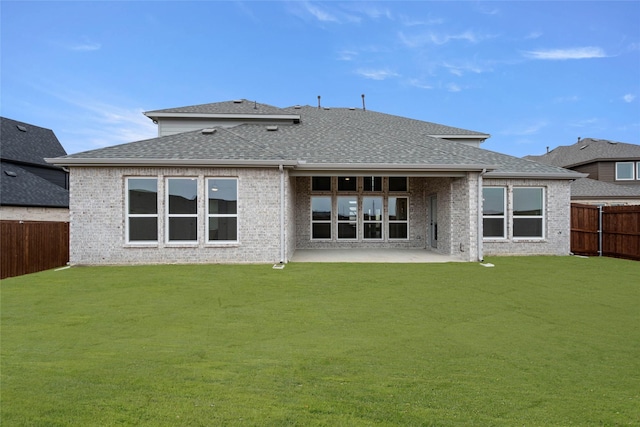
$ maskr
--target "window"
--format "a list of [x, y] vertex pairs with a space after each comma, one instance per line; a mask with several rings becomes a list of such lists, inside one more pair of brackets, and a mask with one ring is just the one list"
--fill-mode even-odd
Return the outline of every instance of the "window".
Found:
[[357, 191], [357, 178], [355, 177], [338, 177], [338, 191]]
[[382, 221], [383, 221], [383, 197], [363, 197], [363, 207], [362, 211], [363, 225], [363, 239], [382, 239], [383, 237], [382, 231], [383, 227]]
[[513, 238], [543, 238], [544, 221], [544, 192], [543, 188], [513, 188]]
[[389, 177], [389, 191], [392, 192], [406, 192], [408, 187], [407, 184], [407, 178], [405, 177]]
[[404, 197], [389, 197], [388, 202], [389, 235], [389, 239], [408, 239], [408, 198]]
[[208, 197], [207, 212], [208, 219], [207, 228], [208, 242], [237, 242], [238, 238], [237, 191], [237, 179], [233, 178], [211, 178], [207, 180]]
[[338, 227], [338, 239], [357, 239], [357, 230], [358, 218], [357, 214], [358, 210], [358, 198], [355, 196], [342, 196], [337, 198], [338, 219], [337, 223]]
[[326, 177], [323, 176], [319, 177], [312, 177], [312, 191], [331, 191], [331, 177]]
[[167, 183], [167, 242], [196, 242], [197, 240], [198, 184], [196, 178], [168, 178]]
[[312, 223], [311, 228], [312, 228], [311, 233], [312, 239], [331, 239], [332, 237], [331, 227], [332, 221], [332, 198], [329, 196], [324, 196], [320, 197], [311, 197], [311, 209], [312, 215], [311, 219]]
[[485, 187], [483, 190], [483, 237], [488, 238], [506, 238], [506, 224], [505, 217], [506, 207], [505, 188], [495, 187]]
[[640, 180], [640, 162], [637, 162], [636, 165], [636, 179], [639, 180]]
[[158, 238], [158, 208], [157, 199], [158, 191], [156, 178], [129, 178], [126, 180], [127, 194], [127, 215], [126, 226], [127, 224], [126, 236], [127, 242], [137, 242], [156, 243]]
[[363, 177], [363, 190], [366, 192], [378, 192], [382, 191], [382, 177]]
[[634, 162], [617, 162], [616, 165], [616, 180], [634, 180], [634, 169], [635, 165]]

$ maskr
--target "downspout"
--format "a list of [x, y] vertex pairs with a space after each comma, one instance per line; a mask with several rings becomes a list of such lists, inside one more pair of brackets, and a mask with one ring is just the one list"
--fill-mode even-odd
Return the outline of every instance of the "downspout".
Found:
[[599, 204], [598, 209], [599, 215], [598, 224], [598, 256], [602, 257], [603, 253], [603, 206]]
[[477, 223], [477, 242], [478, 262], [484, 262], [483, 247], [483, 175], [488, 171], [485, 169], [483, 169], [478, 178], [478, 202], [477, 214], [478, 218]]
[[284, 168], [282, 164], [279, 165], [280, 177], [280, 264], [284, 264], [285, 258], [285, 198], [285, 189]]

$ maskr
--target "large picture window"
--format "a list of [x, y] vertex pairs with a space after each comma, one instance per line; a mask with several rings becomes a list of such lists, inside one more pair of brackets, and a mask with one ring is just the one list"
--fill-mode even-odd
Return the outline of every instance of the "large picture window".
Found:
[[383, 239], [382, 229], [383, 230], [383, 197], [364, 197], [362, 202], [363, 236], [364, 239]]
[[196, 178], [169, 178], [167, 181], [167, 242], [196, 242], [198, 237], [197, 235], [198, 191], [198, 183]]
[[513, 238], [544, 238], [544, 188], [513, 188]]
[[499, 187], [485, 187], [483, 190], [483, 236], [486, 238], [506, 238], [506, 207], [505, 188]]
[[337, 221], [338, 229], [338, 239], [350, 239], [352, 240], [357, 239], [358, 211], [358, 196], [342, 196], [337, 198], [337, 203], [338, 217]]
[[388, 202], [389, 233], [389, 239], [408, 239], [408, 197], [389, 197]]
[[156, 243], [158, 239], [158, 187], [156, 178], [129, 178], [126, 180], [127, 202], [127, 218], [126, 222], [127, 228], [126, 233], [128, 242]]
[[207, 227], [207, 242], [237, 242], [238, 238], [237, 185], [237, 179], [233, 178], [209, 178], [207, 182], [208, 201], [207, 206], [207, 214], [208, 218]]
[[332, 198], [329, 196], [311, 197], [311, 209], [312, 213], [311, 224], [311, 235], [312, 239], [320, 239], [327, 240], [332, 238]]

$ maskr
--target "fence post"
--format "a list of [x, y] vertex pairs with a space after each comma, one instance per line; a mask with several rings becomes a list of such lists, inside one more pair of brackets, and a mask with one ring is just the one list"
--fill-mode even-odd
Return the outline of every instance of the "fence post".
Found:
[[600, 257], [603, 255], [603, 206], [599, 204], [598, 209], [599, 213], [598, 234], [598, 253]]

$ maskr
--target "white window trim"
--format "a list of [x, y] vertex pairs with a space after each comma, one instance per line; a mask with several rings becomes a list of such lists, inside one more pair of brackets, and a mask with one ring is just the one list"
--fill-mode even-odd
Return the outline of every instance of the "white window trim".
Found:
[[[330, 194], [314, 194], [309, 198], [310, 214], [310, 225], [309, 234], [310, 240], [314, 242], [325, 241], [332, 241], [334, 232], [333, 221], [333, 196]], [[330, 220], [313, 220], [313, 197], [324, 197], [329, 199], [331, 206]], [[313, 224], [317, 224], [330, 224], [330, 238], [313, 238]]]
[[636, 162], [636, 180], [640, 180], [640, 162]]
[[[336, 241], [359, 241], [360, 229], [359, 223], [360, 223], [359, 217], [360, 205], [360, 197], [356, 194], [346, 195], [348, 194], [342, 194], [336, 197]], [[339, 202], [338, 204], [340, 198], [355, 198], [356, 202], [356, 211], [355, 220], [340, 220], [340, 214], [338, 210]], [[339, 228], [340, 224], [351, 224], [355, 222], [356, 232], [354, 238], [348, 238], [340, 237], [339, 232]]]
[[[503, 241], [508, 239], [507, 232], [507, 224], [509, 215], [508, 210], [507, 197], [508, 191], [507, 187], [501, 186], [485, 186], [482, 188], [497, 188], [502, 189], [503, 195], [503, 215], [498, 216], [496, 215], [487, 215], [485, 216], [483, 211], [482, 219], [492, 219], [503, 218], [503, 233], [502, 237], [498, 236], [484, 236], [484, 227], [483, 230], [483, 240], [488, 241]], [[483, 208], [484, 210], [484, 203]]]
[[[237, 177], [205, 177], [205, 208], [206, 214], [205, 239], [206, 245], [223, 245], [238, 244], [240, 237], [239, 231], [238, 208], [239, 181]], [[236, 214], [211, 214], [209, 211], [209, 195], [208, 193], [210, 180], [234, 180], [236, 183]], [[236, 240], [210, 240], [209, 237], [210, 218], [236, 218]]]
[[[174, 180], [195, 180], [197, 187], [197, 197], [200, 197], [200, 178], [193, 176], [188, 177], [166, 177], [165, 180], [165, 243], [168, 245], [188, 245], [190, 246], [199, 244], [200, 237], [199, 232], [199, 217], [200, 201], [196, 201], [196, 214], [169, 214], [170, 204], [170, 200], [169, 181]], [[169, 222], [170, 218], [196, 218], [196, 240], [170, 240], [170, 229]]]
[[[510, 213], [511, 223], [511, 233], [514, 241], [541, 241], [546, 239], [546, 188], [538, 186], [528, 186], [524, 187], [514, 187], [511, 189], [513, 204], [515, 204], [515, 199], [514, 192], [519, 189], [542, 189], [542, 214], [540, 215], [515, 216], [514, 213], [515, 208], [513, 205]], [[542, 236], [517, 236], [513, 235], [515, 226], [515, 219], [541, 219], [542, 221], [541, 226]]]
[[[387, 219], [387, 231], [388, 241], [404, 241], [409, 240], [410, 232], [410, 208], [409, 210], [410, 204], [409, 196], [401, 195], [387, 195], [387, 209], [385, 218]], [[391, 198], [395, 198], [398, 199], [403, 198], [407, 200], [407, 220], [391, 220], [390, 218], [388, 205]], [[403, 224], [403, 223], [407, 225], [407, 237], [403, 238], [392, 238], [389, 229], [391, 224]]]
[[[637, 169], [637, 165], [633, 162], [629, 161], [625, 162], [616, 162], [615, 167], [615, 180], [618, 181], [632, 181], [636, 179], [637, 178], [633, 175], [637, 175], [635, 169]], [[618, 166], [621, 165], [628, 165], [630, 164], [632, 165], [631, 174], [632, 176], [629, 178], [623, 178], [619, 177], [619, 173]]]
[[[156, 222], [158, 222], [160, 205], [158, 202], [158, 178], [151, 176], [131, 176], [125, 178], [125, 243], [128, 245], [157, 246], [158, 242], [159, 226], [156, 235], [156, 240], [130, 240], [130, 218], [156, 218]], [[156, 180], [156, 214], [129, 214], [129, 183], [131, 179], [152, 179]]]
[[[374, 192], [367, 192], [362, 197], [362, 209], [361, 216], [363, 233], [362, 240], [365, 241], [385, 241], [385, 228], [384, 224], [385, 220], [385, 211], [384, 206], [385, 196], [381, 195], [370, 195]], [[380, 212], [380, 220], [365, 220], [364, 215], [364, 198], [373, 198], [380, 199], [381, 203]], [[364, 236], [365, 224], [379, 224], [381, 232], [381, 237], [377, 238], [368, 238]]]

